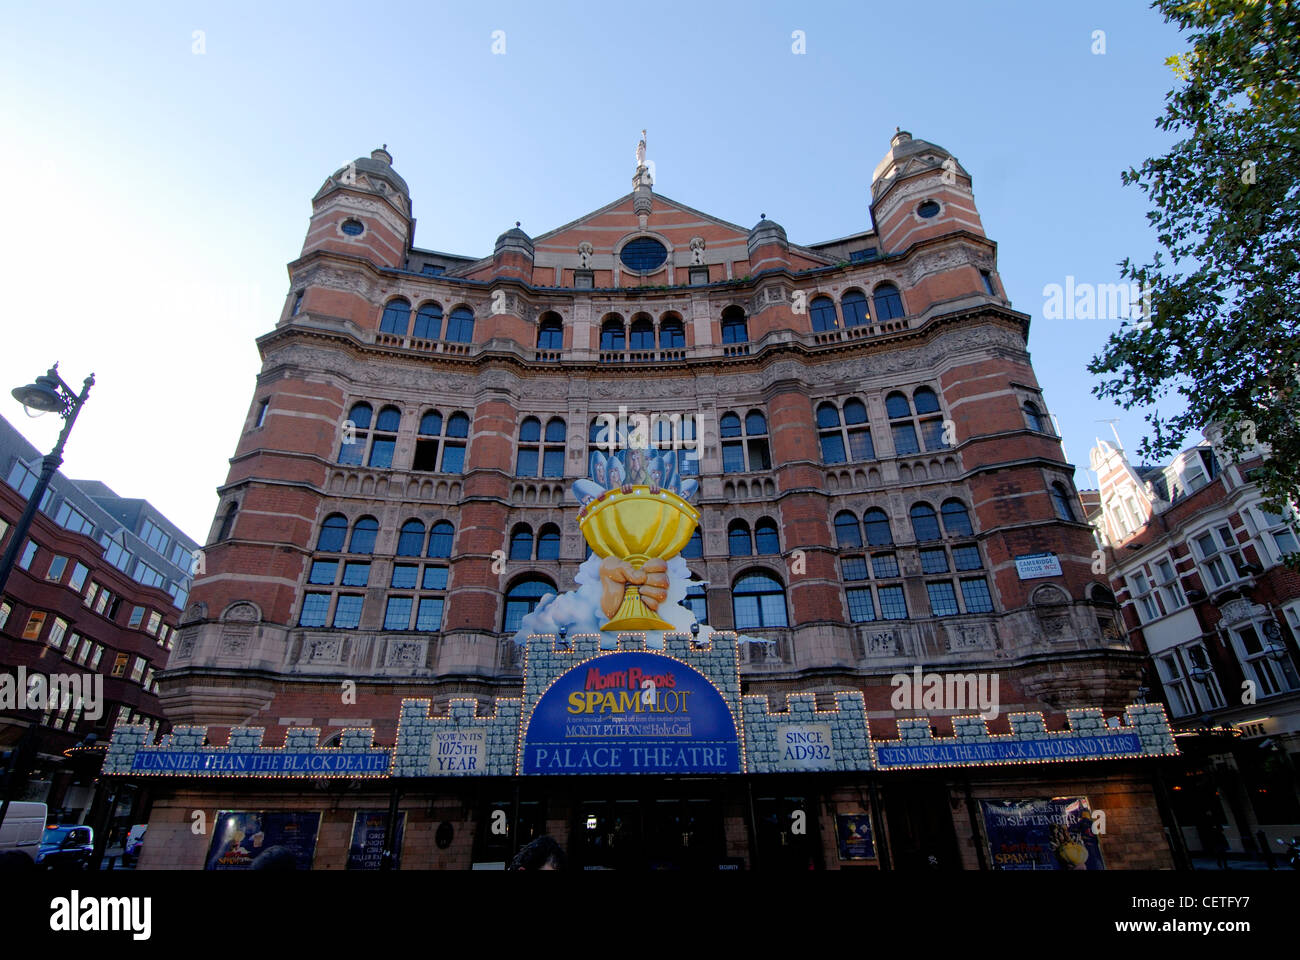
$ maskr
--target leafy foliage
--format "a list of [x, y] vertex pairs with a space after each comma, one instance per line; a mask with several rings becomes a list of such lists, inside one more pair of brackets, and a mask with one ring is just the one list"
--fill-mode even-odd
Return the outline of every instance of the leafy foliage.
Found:
[[[1190, 50], [1166, 61], [1182, 85], [1170, 91], [1156, 127], [1180, 137], [1168, 152], [1122, 174], [1122, 180], [1143, 189], [1153, 207], [1147, 215], [1160, 246], [1148, 263], [1121, 262], [1122, 276], [1150, 293], [1151, 316], [1122, 325], [1087, 367], [1101, 378], [1093, 392], [1129, 408], [1152, 406], [1146, 418], [1154, 430], [1139, 452], [1146, 458], [1162, 458], [1178, 451], [1189, 433], [1204, 429], [1221, 453], [1242, 459], [1256, 440], [1267, 447], [1263, 466], [1252, 476], [1279, 511], [1300, 491], [1300, 339], [1297, 335], [1300, 274], [1300, 6], [1291, 0], [1156, 0], [1153, 6], [1188, 36]], [[1157, 404], [1174, 394], [1184, 398], [1185, 412], [1162, 416]]]

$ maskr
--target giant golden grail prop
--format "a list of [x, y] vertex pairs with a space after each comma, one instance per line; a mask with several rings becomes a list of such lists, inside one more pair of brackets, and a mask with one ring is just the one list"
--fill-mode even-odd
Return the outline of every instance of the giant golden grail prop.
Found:
[[[699, 521], [699, 513], [683, 498], [667, 490], [651, 493], [648, 485], [634, 485], [631, 493], [625, 494], [616, 489], [603, 499], [589, 505], [587, 512], [579, 521], [581, 531], [594, 552], [602, 559], [612, 556], [627, 562], [639, 571], [650, 559], [667, 560], [676, 555], [687, 545]], [[613, 618], [602, 626], [601, 630], [672, 630], [673, 625], [664, 620], [646, 605], [636, 585], [627, 584], [621, 605]]]

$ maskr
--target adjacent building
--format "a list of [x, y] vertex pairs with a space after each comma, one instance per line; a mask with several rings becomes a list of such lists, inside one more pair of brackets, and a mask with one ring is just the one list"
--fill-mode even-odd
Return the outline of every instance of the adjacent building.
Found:
[[1150, 698], [1165, 702], [1184, 757], [1170, 784], [1174, 810], [1191, 849], [1212, 850], [1213, 828], [1222, 825], [1234, 851], [1258, 851], [1261, 830], [1269, 846], [1300, 833], [1300, 676], [1297, 672], [1297, 639], [1300, 635], [1300, 575], [1283, 561], [1299, 549], [1294, 522], [1266, 506], [1250, 475], [1260, 463], [1258, 450], [1242, 462], [1223, 462], [1207, 440], [1183, 451], [1165, 466], [1133, 466], [1119, 444], [1099, 440], [1090, 457], [1100, 488], [1083, 498], [1106, 550], [1107, 570], [1131, 640], [1152, 660], [1146, 679]]
[[[88, 776], [81, 781], [62, 753], [92, 733], [106, 743], [116, 722], [140, 723], [155, 733], [167, 726], [158, 695], [158, 677], [174, 644], [175, 631], [188, 595], [196, 544], [146, 500], [121, 497], [100, 481], [72, 480], [56, 472], [48, 486], [0, 602], [0, 667], [10, 684], [0, 717], [0, 743], [12, 750], [30, 724], [37, 727], [35, 754], [16, 799], [46, 801], [52, 814], [65, 822], [80, 822], [92, 801]], [[0, 419], [0, 549], [5, 549], [41, 471], [42, 454], [7, 422]], [[47, 682], [31, 683], [37, 677], [76, 678], [84, 696], [50, 696]]]

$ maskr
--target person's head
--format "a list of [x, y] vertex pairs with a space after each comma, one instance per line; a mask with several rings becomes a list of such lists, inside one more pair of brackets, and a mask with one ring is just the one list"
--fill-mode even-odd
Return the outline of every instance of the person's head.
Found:
[[565, 868], [566, 858], [564, 852], [556, 841], [548, 835], [541, 835], [520, 849], [510, 864], [510, 870], [561, 870]]

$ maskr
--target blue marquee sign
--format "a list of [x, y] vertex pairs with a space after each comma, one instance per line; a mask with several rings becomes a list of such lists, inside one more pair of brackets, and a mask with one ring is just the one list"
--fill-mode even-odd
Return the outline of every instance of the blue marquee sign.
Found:
[[605, 774], [741, 773], [740, 744], [735, 722], [725, 699], [703, 674], [674, 657], [645, 652], [621, 652], [595, 657], [562, 674], [538, 700], [524, 737], [522, 771], [524, 775]]

